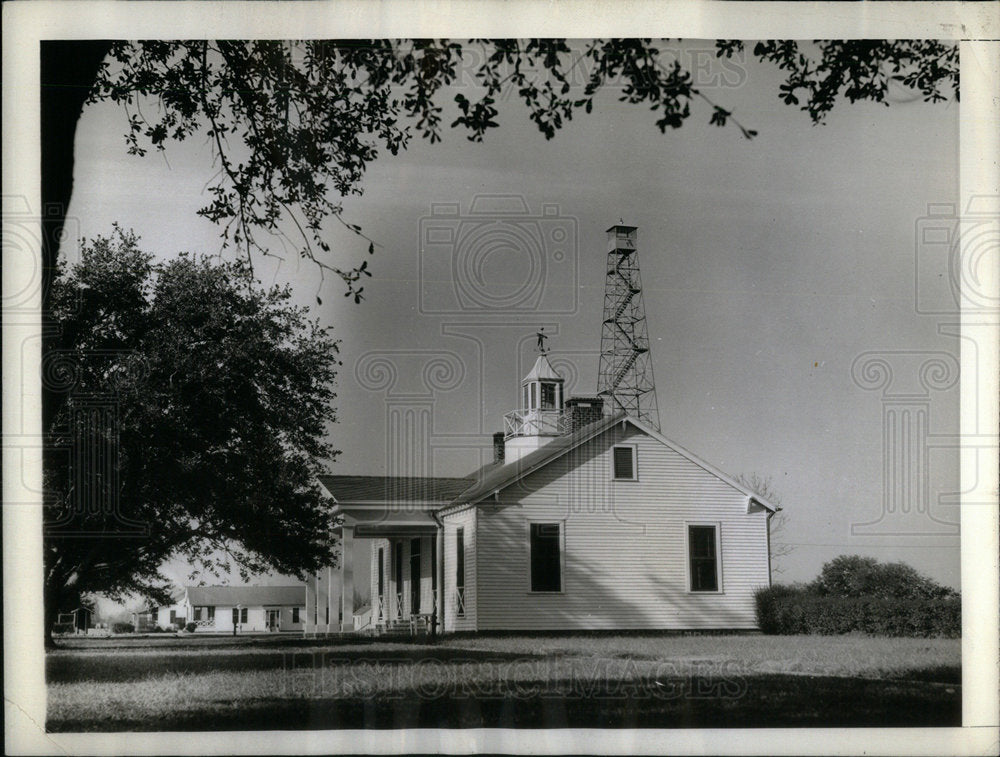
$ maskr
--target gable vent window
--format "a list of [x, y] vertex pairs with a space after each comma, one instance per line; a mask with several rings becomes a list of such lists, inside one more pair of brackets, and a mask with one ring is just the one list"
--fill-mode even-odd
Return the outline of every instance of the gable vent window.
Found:
[[614, 446], [613, 454], [614, 479], [619, 480], [636, 480], [636, 448], [632, 446]]
[[561, 574], [561, 525], [557, 523], [530, 523], [530, 548], [531, 592], [558, 592], [562, 591]]
[[717, 526], [711, 525], [689, 525], [688, 530], [688, 543], [690, 574], [690, 591], [695, 592], [719, 592], [718, 572]]

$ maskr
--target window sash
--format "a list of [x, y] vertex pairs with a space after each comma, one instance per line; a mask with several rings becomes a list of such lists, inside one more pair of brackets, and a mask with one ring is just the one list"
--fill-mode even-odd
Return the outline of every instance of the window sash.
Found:
[[300, 621], [299, 616], [300, 608], [296, 607], [292, 607], [292, 623], [299, 623]]
[[633, 480], [636, 478], [635, 463], [635, 448], [631, 446], [615, 446], [613, 449], [613, 466], [614, 470], [613, 474], [615, 479]]
[[530, 523], [530, 584], [532, 592], [558, 592], [562, 590], [561, 523]]
[[718, 573], [718, 555], [716, 546], [717, 534], [717, 527], [708, 525], [689, 525], [688, 530], [688, 544], [690, 575], [690, 591], [715, 592], [719, 590]]

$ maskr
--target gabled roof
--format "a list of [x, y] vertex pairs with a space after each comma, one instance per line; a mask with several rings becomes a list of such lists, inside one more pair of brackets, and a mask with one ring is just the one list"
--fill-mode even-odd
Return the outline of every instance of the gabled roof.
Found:
[[291, 586], [194, 586], [186, 587], [189, 603], [194, 606], [236, 606], [281, 605], [300, 606], [305, 604], [305, 585]]
[[559, 374], [555, 370], [544, 354], [540, 354], [528, 374], [522, 379], [522, 383], [530, 381], [545, 380], [551, 380], [564, 381], [563, 377]]
[[339, 503], [382, 502], [434, 502], [446, 504], [465, 489], [473, 482], [470, 478], [422, 477], [355, 476], [345, 475], [324, 475], [319, 477], [320, 482], [334, 500]]
[[512, 462], [501, 465], [490, 464], [479, 470], [476, 475], [477, 481], [451, 502], [449, 506], [473, 504], [540, 468], [563, 454], [609, 429], [616, 423], [627, 418], [623, 413], [606, 416], [595, 422], [582, 427], [572, 434], [555, 437], [542, 447]]
[[622, 412], [605, 417], [578, 430], [572, 434], [553, 438], [549, 443], [511, 463], [485, 466], [475, 476], [478, 482], [464, 491], [449, 504], [448, 508], [475, 504], [548, 464], [564, 454], [606, 431], [619, 422], [629, 423], [747, 496], [749, 500], [757, 503], [773, 512], [779, 509], [734, 479], [640, 421]]

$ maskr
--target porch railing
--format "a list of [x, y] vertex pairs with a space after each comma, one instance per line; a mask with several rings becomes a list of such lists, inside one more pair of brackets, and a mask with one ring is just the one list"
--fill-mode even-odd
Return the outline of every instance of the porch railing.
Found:
[[519, 409], [504, 415], [504, 428], [505, 438], [516, 436], [551, 435], [562, 435], [568, 432], [570, 428], [570, 421], [568, 415], [554, 409], [537, 410], [533, 409]]
[[379, 594], [377, 598], [376, 613], [376, 622], [381, 622], [385, 620], [385, 600], [384, 595]]
[[456, 615], [462, 617], [465, 615], [465, 587], [456, 587], [455, 592], [455, 601]]

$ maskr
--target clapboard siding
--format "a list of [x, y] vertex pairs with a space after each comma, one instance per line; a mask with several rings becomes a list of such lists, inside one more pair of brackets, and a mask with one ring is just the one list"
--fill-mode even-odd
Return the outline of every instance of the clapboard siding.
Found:
[[[747, 496], [710, 472], [632, 426], [619, 425], [502, 491], [499, 504], [490, 501], [479, 504], [476, 552], [477, 575], [476, 627], [480, 630], [607, 629], [674, 629], [755, 628], [753, 590], [769, 583], [765, 511], [747, 512]], [[564, 530], [563, 592], [556, 594], [530, 594], [528, 522], [532, 520], [562, 522]], [[721, 531], [721, 593], [699, 594], [688, 592], [687, 523], [716, 524]], [[611, 448], [617, 442], [637, 445], [637, 482], [612, 481]]]
[[[444, 527], [445, 617], [445, 632], [477, 630], [477, 553], [476, 512], [473, 508], [442, 518]], [[464, 528], [465, 556], [465, 612], [463, 618], [457, 615], [456, 585], [456, 565], [457, 561], [456, 546], [457, 530], [460, 526]]]

